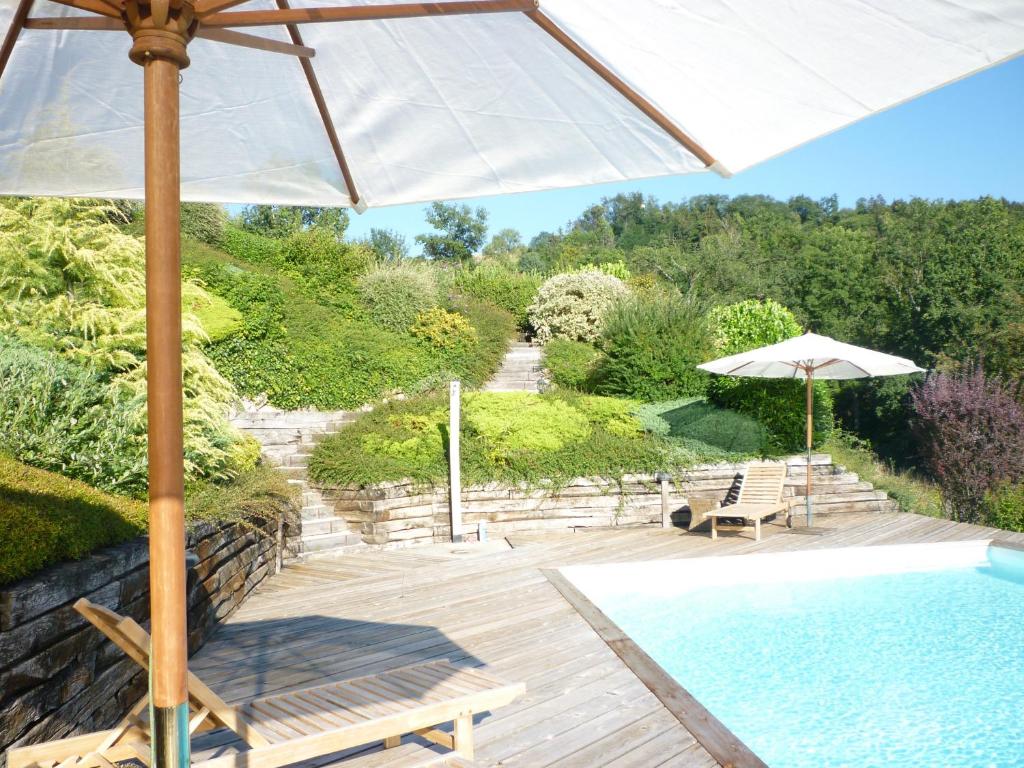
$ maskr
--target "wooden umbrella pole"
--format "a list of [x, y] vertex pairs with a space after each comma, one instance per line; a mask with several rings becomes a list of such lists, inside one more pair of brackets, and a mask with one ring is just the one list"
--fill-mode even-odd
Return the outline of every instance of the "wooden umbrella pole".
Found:
[[183, 768], [190, 764], [188, 723], [186, 578], [185, 561], [180, 242], [179, 218], [180, 196], [179, 70], [189, 64], [185, 49], [195, 30], [192, 6], [179, 0], [129, 0], [125, 8], [126, 25], [135, 39], [129, 57], [143, 67], [145, 136], [147, 378], [150, 540], [150, 589], [152, 636], [150, 681], [152, 768]]
[[809, 365], [806, 369], [806, 405], [807, 409], [806, 426], [807, 463], [806, 470], [806, 517], [807, 527], [811, 528], [813, 515], [811, 495], [812, 491], [812, 457], [811, 453], [813, 441], [813, 411], [814, 405], [813, 382], [813, 369]]

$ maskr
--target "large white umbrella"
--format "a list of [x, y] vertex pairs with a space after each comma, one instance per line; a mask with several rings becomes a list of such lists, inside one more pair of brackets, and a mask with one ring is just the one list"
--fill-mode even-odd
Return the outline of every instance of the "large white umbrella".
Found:
[[811, 332], [780, 342], [699, 365], [698, 368], [715, 374], [744, 377], [806, 379], [806, 444], [807, 452], [806, 491], [806, 511], [808, 528], [812, 523], [812, 477], [811, 454], [813, 439], [813, 382], [814, 378], [839, 380], [910, 374], [924, 371], [911, 360], [853, 345]]
[[516, 192], [710, 170], [727, 176], [822, 135], [1024, 51], [1024, 4], [1017, 0], [901, 0], [542, 0], [449, 0], [440, 2], [273, 0], [0, 0], [0, 194], [84, 195], [146, 199], [148, 406], [149, 410], [154, 762], [161, 767], [187, 762], [185, 605], [181, 409], [179, 199], [356, 207]]

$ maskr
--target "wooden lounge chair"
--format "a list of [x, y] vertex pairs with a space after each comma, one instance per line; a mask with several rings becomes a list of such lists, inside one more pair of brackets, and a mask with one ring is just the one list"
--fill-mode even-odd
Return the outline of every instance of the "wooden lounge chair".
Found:
[[[752, 526], [746, 521], [752, 521], [756, 541], [761, 540], [761, 523], [765, 518], [785, 512], [787, 527], [790, 523], [790, 511], [791, 501], [783, 498], [783, 489], [787, 471], [786, 465], [778, 462], [750, 463], [743, 478], [737, 502], [705, 512], [704, 516], [711, 519], [711, 538], [716, 539], [719, 530], [749, 530]], [[739, 518], [743, 520], [742, 524], [719, 524], [719, 518]]]
[[[525, 691], [524, 684], [507, 684], [477, 669], [460, 668], [441, 660], [292, 692], [253, 699], [235, 707], [226, 703], [192, 673], [188, 674], [189, 734], [220, 728], [230, 728], [249, 749], [192, 764], [204, 768], [273, 768], [322, 756], [382, 740], [386, 748], [399, 746], [403, 734], [414, 733], [472, 760], [473, 750], [472, 715], [507, 704]], [[142, 699], [115, 729], [8, 750], [8, 768], [111, 768], [115, 762], [134, 759], [150, 766], [147, 696]], [[82, 598], [74, 607], [143, 668], [148, 669], [150, 638], [140, 624]], [[438, 730], [437, 725], [454, 722], [454, 733]]]

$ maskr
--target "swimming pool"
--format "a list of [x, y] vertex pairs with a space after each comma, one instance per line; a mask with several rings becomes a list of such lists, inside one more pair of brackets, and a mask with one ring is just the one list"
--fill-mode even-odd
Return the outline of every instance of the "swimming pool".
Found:
[[879, 767], [974, 768], [1024, 766], [1024, 552], [989, 546], [989, 542], [957, 542], [740, 556], [564, 568], [561, 572], [679, 683], [773, 768]]

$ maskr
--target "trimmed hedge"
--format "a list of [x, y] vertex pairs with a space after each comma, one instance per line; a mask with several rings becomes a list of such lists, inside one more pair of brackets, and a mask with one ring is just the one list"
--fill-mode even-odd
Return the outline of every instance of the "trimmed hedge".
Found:
[[119, 543], [144, 533], [147, 527], [146, 506], [138, 501], [105, 493], [81, 482], [20, 463], [5, 455], [0, 456], [0, 585], [13, 582], [56, 562], [78, 559], [99, 548]]

